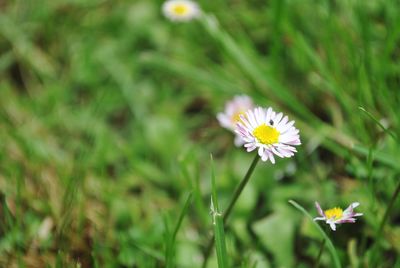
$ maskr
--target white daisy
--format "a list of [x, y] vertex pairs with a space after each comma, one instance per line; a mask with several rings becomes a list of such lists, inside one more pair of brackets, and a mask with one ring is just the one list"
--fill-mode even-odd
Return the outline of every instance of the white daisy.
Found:
[[356, 220], [355, 216], [356, 217], [364, 215], [361, 213], [356, 213], [354, 212], [354, 208], [355, 208], [361, 204], [357, 202], [352, 203], [347, 209], [343, 211], [342, 209], [337, 207], [323, 211], [320, 206], [318, 202], [315, 202], [316, 207], [318, 212], [321, 217], [318, 217], [314, 218], [314, 221], [320, 220], [327, 221], [325, 222], [329, 225], [334, 232], [336, 229], [336, 224], [349, 223], [354, 223]]
[[178, 21], [180, 22], [189, 21], [200, 16], [201, 12], [200, 8], [199, 7], [195, 2], [188, 0], [169, 0], [163, 3], [162, 10], [164, 16], [173, 21]]
[[[240, 116], [245, 114], [249, 109], [253, 109], [254, 105], [252, 99], [246, 95], [236, 95], [232, 100], [228, 101], [225, 105], [225, 109], [223, 113], [218, 113], [217, 118], [221, 126], [230, 130], [234, 132], [236, 128], [236, 123], [240, 121]], [[235, 146], [241, 146], [245, 143], [240, 136], [236, 134], [235, 141]]]
[[282, 115], [284, 114], [274, 112], [272, 108], [265, 109], [260, 107], [255, 108], [255, 109], [247, 111], [245, 115], [241, 115], [236, 127], [236, 132], [244, 141], [244, 146], [248, 152], [252, 151], [258, 148], [258, 153], [262, 160], [265, 161], [270, 160], [274, 165], [275, 161], [274, 155], [284, 158], [293, 156], [295, 152], [298, 152], [294, 146], [301, 145], [299, 134], [299, 130], [294, 127], [294, 121], [289, 121], [288, 117]]

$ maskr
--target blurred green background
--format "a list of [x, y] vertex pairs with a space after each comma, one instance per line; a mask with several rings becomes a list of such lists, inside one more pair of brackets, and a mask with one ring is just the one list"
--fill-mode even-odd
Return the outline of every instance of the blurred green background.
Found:
[[[362, 204], [357, 210], [365, 214], [354, 224], [345, 224], [333, 233], [325, 223], [320, 223], [333, 241], [344, 267], [400, 267], [400, 202], [396, 200], [379, 242], [379, 226], [399, 180], [400, 80], [400, 2], [393, 0], [298, 0], [198, 1], [199, 5], [210, 17], [186, 23], [172, 23], [160, 14], [163, 1], [135, 0], [13, 0], [0, 3], [0, 267], [164, 267], [166, 255], [179, 267], [201, 267], [205, 250], [212, 231], [212, 221], [209, 211], [211, 190], [210, 175], [210, 152], [214, 156], [219, 199], [222, 210], [249, 166], [254, 155], [233, 146], [233, 135], [219, 126], [216, 115], [235, 94], [249, 94], [257, 105], [270, 106], [294, 119], [303, 141], [298, 153], [292, 159], [279, 159], [276, 165], [260, 163], [235, 208], [226, 233], [228, 253], [233, 267], [313, 267], [322, 238], [309, 221], [286, 201], [294, 199], [317, 217], [313, 201], [319, 201], [324, 209], [340, 205], [343, 209], [356, 200]], [[171, 251], [166, 250], [168, 240], [189, 192], [193, 192], [193, 198]], [[329, 252], [324, 250], [320, 267], [333, 267]], [[216, 267], [216, 258], [213, 254], [208, 267]]]

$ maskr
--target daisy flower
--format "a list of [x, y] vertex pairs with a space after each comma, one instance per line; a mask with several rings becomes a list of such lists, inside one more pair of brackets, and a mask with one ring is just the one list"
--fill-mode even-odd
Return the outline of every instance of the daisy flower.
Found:
[[318, 202], [315, 202], [315, 205], [319, 214], [322, 217], [318, 217], [314, 218], [314, 221], [322, 220], [329, 224], [332, 230], [335, 231], [336, 229], [336, 224], [349, 223], [354, 223], [356, 220], [355, 216], [356, 217], [364, 215], [361, 213], [356, 213], [354, 212], [354, 208], [355, 208], [361, 204], [357, 202], [352, 203], [348, 208], [343, 211], [342, 209], [337, 207], [323, 211], [320, 206]]
[[178, 21], [180, 22], [189, 21], [193, 19], [198, 17], [201, 13], [201, 11], [197, 4], [197, 3], [194, 2], [189, 0], [169, 0], [165, 2], [164, 3], [162, 7], [162, 11], [165, 17], [166, 17], [172, 21]]
[[294, 146], [300, 145], [299, 130], [294, 127], [294, 121], [289, 121], [288, 117], [283, 115], [282, 113], [277, 113], [271, 108], [266, 109], [264, 108], [258, 107], [251, 110], [247, 111], [245, 115], [241, 115], [239, 120], [236, 125], [236, 133], [244, 140], [244, 146], [248, 152], [258, 149], [258, 154], [264, 162], [265, 161], [270, 160], [274, 165], [275, 159], [274, 155], [283, 158], [292, 157], [297, 150]]
[[[235, 133], [236, 123], [241, 120], [240, 117], [241, 115], [245, 115], [246, 111], [253, 108], [254, 106], [252, 99], [246, 95], [236, 95], [232, 100], [228, 101], [225, 105], [225, 109], [223, 113], [218, 113], [217, 118], [221, 126]], [[241, 146], [245, 143], [240, 136], [236, 134], [235, 141], [235, 146]]]

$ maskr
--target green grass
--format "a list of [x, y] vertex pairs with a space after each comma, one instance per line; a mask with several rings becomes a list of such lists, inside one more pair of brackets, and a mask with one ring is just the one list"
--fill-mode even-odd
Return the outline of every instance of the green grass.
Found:
[[[254, 155], [233, 146], [233, 135], [219, 126], [215, 115], [223, 110], [225, 102], [237, 94], [249, 94], [259, 106], [271, 106], [295, 120], [303, 142], [294, 158], [278, 160], [275, 165], [260, 162], [237, 202], [224, 231], [229, 264], [234, 267], [312, 267], [318, 255], [321, 237], [307, 217], [292, 208], [287, 200], [296, 200], [312, 218], [317, 215], [313, 204], [316, 200], [324, 207], [345, 206], [355, 201], [362, 203], [357, 210], [365, 214], [356, 223], [341, 225], [336, 232], [328, 232], [329, 226], [319, 221], [335, 248], [341, 267], [396, 267], [400, 262], [400, 201], [391, 199], [400, 179], [400, 118], [399, 114], [400, 92], [400, 4], [393, 0], [358, 0], [318, 1], [304, 0], [198, 1], [207, 15], [200, 20], [184, 23], [172, 23], [162, 16], [160, 9], [163, 1], [55, 0], [26, 1], [16, 0], [0, 4], [0, 267], [201, 267], [206, 249], [213, 231], [210, 203], [212, 193], [210, 153], [214, 156], [215, 186], [219, 212], [223, 214], [238, 184], [245, 174]], [[328, 249], [320, 257], [320, 267], [332, 267], [333, 263]], [[214, 249], [207, 267], [218, 267], [218, 259]]]

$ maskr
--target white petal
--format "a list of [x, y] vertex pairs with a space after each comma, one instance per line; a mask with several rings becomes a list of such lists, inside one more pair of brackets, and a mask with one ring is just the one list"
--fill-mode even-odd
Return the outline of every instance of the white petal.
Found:
[[258, 154], [261, 158], [262, 157], [264, 153], [264, 149], [262, 146], [258, 148]]
[[281, 123], [280, 121], [278, 125], [277, 123], [277, 126], [276, 126], [278, 130], [283, 128], [288, 121], [288, 116], [285, 116], [281, 121]]
[[273, 111], [271, 107], [270, 106], [267, 110], [266, 115], [266, 121], [270, 122], [269, 121], [271, 120], [271, 116]]
[[318, 202], [315, 202], [315, 205], [320, 216], [322, 216], [323, 219], [326, 219], [326, 217], [321, 207]]
[[275, 116], [274, 124], [279, 124], [281, 119], [282, 119], [283, 115], [283, 113], [278, 113], [280, 114], [277, 114], [276, 118]]
[[235, 136], [234, 143], [236, 147], [240, 147], [241, 146], [244, 144], [244, 140], [240, 137], [242, 136], [236, 135]]
[[275, 164], [275, 159], [272, 153], [273, 152], [271, 152], [268, 150], [265, 151], [268, 153], [268, 156], [272, 164]]

